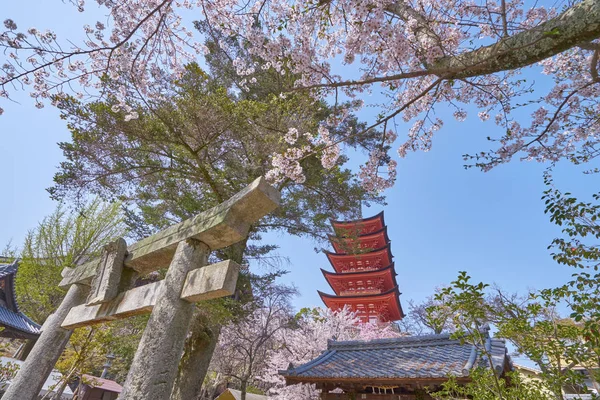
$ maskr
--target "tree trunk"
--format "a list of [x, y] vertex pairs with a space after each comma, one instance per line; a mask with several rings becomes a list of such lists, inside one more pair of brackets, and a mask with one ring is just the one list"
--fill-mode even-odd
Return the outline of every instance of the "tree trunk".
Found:
[[[191, 328], [185, 343], [184, 353], [180, 363], [177, 377], [173, 386], [170, 400], [197, 400], [200, 396], [203, 383], [208, 370], [211, 359], [217, 344], [221, 328], [215, 321], [210, 321], [206, 314], [199, 309], [197, 309], [194, 314], [191, 324]], [[225, 257], [242, 265], [243, 255], [246, 249], [247, 239], [242, 241], [229, 247], [225, 252]]]
[[180, 362], [178, 374], [174, 384], [171, 396], [171, 400], [195, 400], [199, 398], [203, 382], [209, 367], [212, 356], [217, 344], [220, 331], [220, 326], [212, 326], [205, 313], [201, 310], [197, 309], [193, 317], [191, 331], [185, 343], [184, 354]]
[[242, 380], [240, 385], [241, 399], [242, 400], [246, 400], [247, 382], [247, 380]]

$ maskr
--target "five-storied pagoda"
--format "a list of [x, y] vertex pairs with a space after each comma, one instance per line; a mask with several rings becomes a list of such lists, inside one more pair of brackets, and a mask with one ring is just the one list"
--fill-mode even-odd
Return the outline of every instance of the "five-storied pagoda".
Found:
[[331, 221], [336, 236], [329, 236], [335, 252], [325, 252], [335, 272], [322, 271], [326, 279], [336, 294], [330, 295], [318, 291], [320, 296], [328, 308], [335, 310], [341, 309], [346, 305], [360, 317], [361, 321], [375, 323], [401, 320], [404, 316], [399, 299], [400, 292], [396, 280], [396, 274], [384, 219], [383, 212], [372, 217], [351, 221]]

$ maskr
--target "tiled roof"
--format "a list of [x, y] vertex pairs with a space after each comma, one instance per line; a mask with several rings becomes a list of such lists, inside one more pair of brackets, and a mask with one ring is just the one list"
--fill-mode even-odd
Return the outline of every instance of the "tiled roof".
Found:
[[5, 308], [0, 305], [0, 324], [20, 331], [34, 335], [39, 335], [41, 331], [41, 326], [37, 324], [30, 319], [21, 312], [16, 313]]
[[6, 279], [5, 291], [10, 292], [5, 294], [12, 297], [12, 305], [10, 309], [0, 306], [0, 325], [16, 330], [23, 333], [36, 336], [40, 334], [41, 330], [41, 326], [34, 322], [19, 310], [15, 292], [13, 287], [14, 283], [14, 276], [17, 272], [18, 268], [18, 264], [16, 260], [11, 264], [0, 264], [0, 279]]
[[[425, 379], [454, 377], [467, 377], [475, 366], [489, 367], [489, 361], [472, 345], [450, 339], [450, 335], [441, 334], [366, 341], [329, 341], [327, 350], [314, 360], [296, 368], [292, 367], [280, 372], [290, 382], [306, 382], [312, 379], [328, 379], [343, 378], [353, 380], [376, 379], [409, 379], [420, 378]], [[496, 373], [501, 374], [509, 361], [505, 344], [503, 340], [488, 338], [486, 347], [492, 356], [492, 362]]]
[[9, 275], [15, 274], [17, 270], [18, 266], [18, 265], [16, 262], [9, 264], [0, 264], [0, 279], [1, 279]]
[[82, 374], [83, 382], [94, 388], [99, 388], [106, 391], [117, 393], [122, 393], [123, 387], [116, 382], [111, 380], [106, 379], [85, 374]]

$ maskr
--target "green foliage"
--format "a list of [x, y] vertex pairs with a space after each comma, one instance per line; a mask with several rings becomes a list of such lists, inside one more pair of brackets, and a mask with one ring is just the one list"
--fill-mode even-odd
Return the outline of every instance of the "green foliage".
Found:
[[463, 382], [459, 383], [456, 378], [452, 377], [446, 382], [442, 384], [441, 390], [431, 393], [432, 397], [436, 399], [457, 399], [495, 400], [499, 399], [510, 400], [548, 400], [552, 398], [544, 389], [538, 381], [525, 381], [519, 373], [515, 372], [508, 373], [504, 378], [499, 379], [488, 369], [482, 369], [480, 368], [473, 371], [470, 377], [470, 381], [466, 383]]
[[[461, 388], [453, 379], [438, 394], [439, 398], [470, 397], [477, 399], [500, 398], [550, 398], [562, 400], [564, 391], [582, 394], [587, 392], [584, 382], [584, 371], [597, 391], [600, 366], [600, 276], [599, 269], [600, 250], [596, 241], [600, 238], [600, 227], [597, 223], [600, 213], [600, 194], [593, 195], [594, 202], [580, 201], [569, 193], [563, 193], [554, 186], [550, 169], [545, 173], [545, 182], [548, 187], [543, 196], [551, 221], [562, 227], [563, 236], [553, 240], [550, 246], [553, 259], [559, 263], [574, 269], [571, 279], [559, 287], [534, 291], [523, 297], [508, 294], [497, 288], [492, 289], [484, 283], [473, 284], [465, 272], [460, 273], [458, 279], [443, 291], [457, 326], [456, 338], [481, 346], [483, 336], [479, 333], [484, 325], [490, 323], [497, 329], [496, 335], [509, 341], [518, 352], [536, 363], [541, 372], [534, 380], [520, 380], [517, 375], [508, 376], [507, 380], [482, 371], [475, 374], [471, 383]], [[556, 310], [566, 307], [570, 310], [569, 318], [562, 318]]]
[[[452, 310], [451, 314], [455, 328], [452, 336], [464, 340], [467, 338], [479, 346], [483, 346], [485, 341], [484, 333], [487, 322], [490, 309], [485, 299], [485, 295], [484, 291], [489, 285], [483, 283], [473, 284], [470, 282], [470, 278], [465, 271], [460, 271], [457, 280], [452, 282], [451, 286], [442, 289], [434, 298], [446, 307], [445, 313], [448, 313], [448, 309]], [[429, 307], [432, 314], [436, 308], [441, 308], [441, 305], [436, 305]]]
[[[281, 98], [270, 92], [234, 94], [219, 77], [209, 76], [195, 64], [186, 66], [186, 72], [178, 81], [159, 82], [165, 94], [163, 102], [131, 98], [131, 106], [139, 115], [138, 119], [126, 122], [121, 113], [112, 111], [116, 100], [83, 104], [72, 98], [60, 98], [59, 106], [72, 134], [72, 142], [60, 144], [67, 160], [55, 177], [55, 185], [48, 190], [54, 198], [92, 193], [107, 199], [121, 199], [129, 208], [127, 218], [134, 234], [140, 237], [190, 217], [222, 202], [271, 169], [271, 155], [284, 151], [288, 144], [281, 139], [291, 126], [302, 132], [317, 132], [318, 124], [333, 113], [331, 109], [300, 92]], [[254, 227], [252, 239], [258, 239], [260, 232], [276, 229], [295, 235], [305, 235], [319, 239], [326, 239], [329, 218], [340, 214], [356, 218], [362, 201], [379, 201], [383, 199], [366, 194], [350, 171], [342, 166], [348, 159], [342, 156], [336, 166], [329, 170], [323, 168], [317, 155], [305, 158], [302, 162], [307, 174], [305, 183], [301, 184], [285, 181], [277, 187], [282, 191], [282, 207]], [[356, 118], [351, 118], [332, 135], [339, 136], [360, 128]], [[352, 145], [368, 148], [375, 142], [367, 137]], [[255, 249], [258, 258], [266, 256], [260, 247]], [[309, 139], [301, 135], [299, 144]], [[272, 81], [265, 79], [265, 86]]]
[[13, 379], [16, 375], [19, 369], [20, 368], [18, 364], [8, 361], [10, 362], [0, 362], [0, 391], [4, 390], [7, 383]]
[[58, 287], [61, 278], [61, 271], [66, 267], [73, 267], [79, 263], [99, 254], [104, 245], [125, 234], [125, 227], [119, 203], [107, 204], [97, 199], [83, 205], [79, 210], [68, 211], [63, 205], [59, 205], [54, 213], [47, 217], [34, 229], [29, 232], [23, 245], [18, 273], [16, 277], [16, 293], [21, 310], [39, 323], [43, 323], [50, 314], [55, 311], [66, 292]]
[[115, 356], [107, 376], [119, 382], [124, 382], [138, 345], [140, 339], [148, 319], [148, 315], [144, 315], [93, 326], [75, 329], [64, 352], [55, 367], [63, 374], [63, 380], [57, 384], [57, 388], [76, 381], [90, 384], [82, 375], [86, 374], [99, 377], [107, 360], [107, 355], [111, 354]]
[[[105, 345], [105, 354], [112, 353], [115, 357], [108, 372], [108, 377], [118, 382], [125, 382], [126, 377], [132, 362], [140, 340], [150, 315], [140, 315], [121, 320], [114, 321], [104, 325], [109, 330], [110, 334], [109, 339]], [[97, 376], [101, 373], [101, 364], [95, 366], [91, 372]]]

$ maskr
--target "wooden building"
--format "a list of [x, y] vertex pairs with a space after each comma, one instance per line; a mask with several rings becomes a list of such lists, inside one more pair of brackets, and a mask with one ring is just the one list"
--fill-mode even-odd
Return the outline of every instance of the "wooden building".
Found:
[[[214, 400], [240, 400], [242, 399], [241, 395], [241, 391], [234, 389], [228, 388]], [[246, 400], [267, 400], [267, 396], [263, 395], [256, 394], [250, 393], [246, 393]]]
[[335, 310], [348, 306], [364, 322], [370, 322], [374, 323], [401, 320], [404, 315], [399, 298], [400, 294], [396, 280], [396, 274], [387, 231], [384, 220], [383, 212], [372, 217], [353, 221], [331, 221], [336, 235], [329, 237], [335, 252], [325, 252], [335, 272], [321, 271], [336, 295], [327, 294], [319, 291], [319, 295], [328, 308]]
[[[447, 381], [449, 376], [455, 376], [459, 383], [468, 383], [470, 372], [477, 367], [490, 368], [490, 359], [474, 346], [467, 343], [461, 344], [459, 340], [450, 339], [450, 335], [443, 334], [364, 341], [329, 341], [327, 350], [314, 360], [297, 367], [290, 365], [288, 369], [280, 372], [285, 378], [288, 385], [303, 383], [315, 384], [322, 390], [321, 399], [330, 400], [364, 399], [369, 400], [412, 400], [431, 399], [426, 390], [437, 390], [443, 382]], [[501, 376], [511, 369], [511, 363], [504, 340], [494, 339], [488, 336], [486, 345], [495, 373]]]
[[107, 379], [84, 374], [82, 377], [82, 382], [74, 384], [75, 393], [77, 393], [77, 399], [84, 400], [116, 400], [123, 389], [117, 382]]

